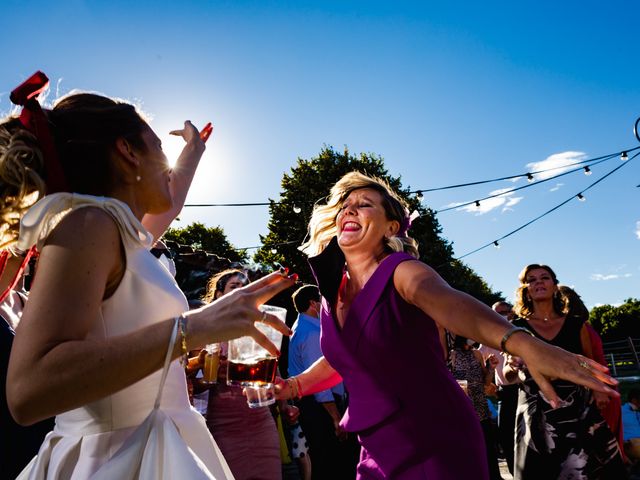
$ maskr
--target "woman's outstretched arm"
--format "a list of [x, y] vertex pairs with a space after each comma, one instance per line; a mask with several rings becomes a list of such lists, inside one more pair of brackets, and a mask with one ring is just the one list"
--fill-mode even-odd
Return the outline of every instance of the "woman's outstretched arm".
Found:
[[[394, 276], [394, 285], [401, 296], [408, 302], [416, 306], [450, 331], [475, 340], [483, 344], [500, 349], [502, 339], [513, 327], [509, 322], [491, 309], [472, 297], [449, 286], [433, 269], [418, 261], [405, 261], [397, 267]], [[607, 368], [590, 359], [570, 353], [523, 333], [519, 332], [509, 337], [506, 346], [509, 352], [522, 358], [526, 364], [532, 376], [552, 404], [557, 404], [558, 398], [549, 381], [560, 378], [603, 392], [617, 396], [617, 393], [604, 383], [615, 385], [617, 381], [609, 376]]]

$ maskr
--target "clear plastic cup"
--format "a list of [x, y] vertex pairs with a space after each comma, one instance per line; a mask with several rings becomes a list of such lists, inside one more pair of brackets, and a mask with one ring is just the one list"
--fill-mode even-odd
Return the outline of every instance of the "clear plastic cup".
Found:
[[215, 343], [213, 344], [207, 344], [205, 347], [206, 352], [204, 362], [202, 383], [213, 384], [217, 383], [218, 372], [220, 360], [220, 343]]

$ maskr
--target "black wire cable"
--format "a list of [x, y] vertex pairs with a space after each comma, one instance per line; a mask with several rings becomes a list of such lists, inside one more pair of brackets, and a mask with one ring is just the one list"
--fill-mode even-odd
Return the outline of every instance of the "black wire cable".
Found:
[[465, 183], [427, 189], [421, 189], [408, 192], [410, 194], [426, 193], [430, 192], [478, 185], [500, 181], [532, 176], [538, 174], [578, 165], [592, 164], [589, 162], [596, 162], [603, 159], [609, 159], [620, 155], [626, 152], [627, 153], [640, 149], [640, 147], [635, 147], [635, 148], [624, 150], [618, 152], [580, 161], [562, 166], [554, 167], [537, 171], [523, 173], [515, 175], [507, 176], [491, 179]]
[[[446, 190], [497, 182], [499, 181], [510, 180], [523, 177], [529, 177], [555, 170], [581, 165], [582, 167], [572, 170], [572, 172], [581, 170], [586, 166], [596, 165], [625, 153], [630, 153], [636, 150], [640, 149], [639, 147], [632, 148], [609, 154], [561, 166], [530, 172], [490, 179], [471, 182], [417, 190], [409, 191], [408, 194], [421, 194], [430, 192]], [[252, 202], [250, 203], [215, 203], [185, 204], [184, 207], [235, 207], [268, 206], [272, 204], [279, 204], [283, 202]], [[532, 185], [539, 184], [554, 178], [550, 178], [534, 182]], [[451, 209], [474, 203], [475, 201], [469, 203], [449, 208]], [[494, 197], [490, 196], [476, 201], [486, 200]], [[499, 196], [510, 192], [505, 192], [495, 196]], [[448, 210], [440, 210], [441, 213]], [[557, 176], [566, 174], [565, 172]], [[520, 189], [525, 187], [518, 187]]]
[[[510, 193], [532, 187], [558, 178], [584, 169], [584, 167], [580, 167], [575, 169], [564, 172], [551, 177], [508, 190], [500, 193], [487, 196], [476, 200], [463, 203], [442, 209], [436, 211], [435, 213], [440, 213], [464, 207], [475, 203], [478, 204], [485, 200], [502, 196], [505, 196]], [[589, 165], [592, 166], [610, 160], [610, 159], [618, 156], [617, 153], [602, 159]], [[566, 168], [566, 166], [562, 167], [555, 167], [558, 168]]]
[[610, 171], [581, 191], [573, 195], [564, 201], [531, 220], [512, 231], [495, 240], [490, 242], [463, 255], [456, 258], [456, 260], [460, 260], [486, 248], [493, 245], [497, 246], [500, 241], [516, 233], [558, 209], [577, 197], [595, 186], [614, 173], [628, 164], [640, 154], [640, 151], [623, 163]]

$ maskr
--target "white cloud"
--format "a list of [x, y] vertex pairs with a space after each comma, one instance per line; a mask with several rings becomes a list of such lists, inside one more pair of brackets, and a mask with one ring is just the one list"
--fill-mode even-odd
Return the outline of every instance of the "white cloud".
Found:
[[[506, 188], [504, 189], [495, 190], [489, 193], [489, 196], [497, 195], [495, 197], [480, 201], [480, 207], [476, 206], [474, 203], [458, 208], [458, 210], [464, 211], [478, 215], [482, 215], [501, 207], [503, 213], [507, 211], [512, 211], [512, 207], [519, 203], [524, 197], [513, 197], [514, 192], [510, 192], [511, 188]], [[467, 202], [460, 202], [447, 205], [446, 207], [454, 207]]]
[[606, 281], [623, 278], [628, 278], [632, 276], [631, 272], [624, 274], [610, 274], [606, 275], [600, 274], [592, 274], [590, 275], [590, 279], [596, 281]]
[[556, 183], [556, 185], [549, 190], [552, 192], [559, 190], [563, 185], [564, 187], [564, 183]]
[[640, 221], [637, 221], [636, 224], [636, 230], [635, 232], [638, 239], [640, 239]]
[[586, 154], [582, 152], [568, 151], [565, 152], [554, 154], [541, 161], [529, 163], [525, 166], [529, 169], [529, 172], [533, 172], [542, 170], [555, 169], [544, 173], [534, 174], [534, 180], [541, 180], [549, 178], [569, 170], [577, 167], [571, 165], [586, 159]]

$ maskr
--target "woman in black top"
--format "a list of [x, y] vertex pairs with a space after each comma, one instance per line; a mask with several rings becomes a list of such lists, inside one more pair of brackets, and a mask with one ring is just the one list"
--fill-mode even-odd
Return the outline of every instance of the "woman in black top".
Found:
[[[548, 403], [529, 373], [526, 366], [517, 358], [508, 358], [504, 374], [509, 381], [517, 378], [521, 381], [516, 419], [514, 473], [514, 480], [563, 479], [626, 479], [626, 473], [617, 443], [593, 401], [593, 391], [566, 381], [554, 381], [553, 386], [560, 398], [560, 403], [555, 409]], [[520, 286], [517, 291], [515, 310], [518, 316], [514, 324], [528, 329], [537, 337], [547, 342], [577, 354], [587, 355], [590, 351], [587, 347], [589, 339], [582, 317], [568, 315], [567, 302], [557, 288], [558, 281], [552, 269], [545, 265], [532, 264], [525, 267], [519, 276]], [[585, 361], [584, 368], [592, 368]]]

